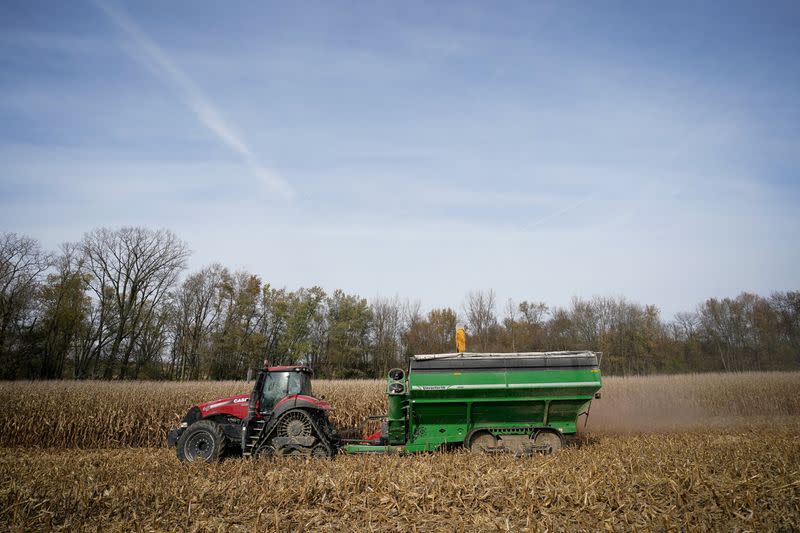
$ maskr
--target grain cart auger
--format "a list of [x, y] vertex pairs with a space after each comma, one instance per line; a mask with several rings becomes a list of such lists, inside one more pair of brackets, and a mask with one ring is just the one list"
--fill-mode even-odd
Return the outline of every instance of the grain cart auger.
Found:
[[203, 460], [207, 462], [216, 461], [224, 455], [263, 456], [308, 456], [330, 458], [336, 453], [337, 439], [328, 419], [329, 403], [312, 395], [311, 386], [311, 369], [306, 366], [275, 366], [264, 368], [258, 375], [251, 393], [216, 400], [197, 405], [189, 409], [178, 428], [172, 428], [168, 435], [169, 445], [176, 446], [178, 458], [185, 461]]

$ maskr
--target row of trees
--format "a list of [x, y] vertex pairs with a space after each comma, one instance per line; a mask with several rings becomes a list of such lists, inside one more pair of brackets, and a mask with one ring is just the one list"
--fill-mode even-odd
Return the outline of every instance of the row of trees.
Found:
[[709, 299], [693, 310], [665, 322], [657, 307], [609, 297], [575, 298], [566, 308], [552, 308], [541, 302], [508, 300], [500, 307], [492, 290], [469, 292], [460, 309], [442, 308], [423, 312], [420, 302], [396, 298], [367, 299], [338, 290], [329, 294], [319, 287], [290, 290], [274, 287], [253, 273], [230, 270], [217, 263], [184, 276], [189, 252], [186, 244], [169, 231], [142, 228], [100, 229], [89, 232], [78, 242], [63, 245], [57, 253], [46, 252], [36, 240], [12, 233], [0, 233], [0, 379], [73, 378], [241, 379], [266, 360], [273, 364], [305, 363], [313, 366], [319, 375], [339, 378], [381, 376], [392, 366], [403, 366], [411, 353], [453, 352], [456, 324], [466, 324], [469, 337], [468, 348], [477, 351], [528, 351], [589, 349], [604, 352], [603, 371], [609, 374], [637, 374], [662, 372], [731, 371], [800, 368], [800, 291], [780, 292], [767, 297], [744, 293], [735, 298]]

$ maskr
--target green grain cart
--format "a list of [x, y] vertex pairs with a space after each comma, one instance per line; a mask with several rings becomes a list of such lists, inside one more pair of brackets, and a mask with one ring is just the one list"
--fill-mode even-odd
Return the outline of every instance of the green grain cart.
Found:
[[555, 451], [562, 447], [565, 436], [575, 434], [578, 415], [587, 414], [592, 399], [598, 398], [601, 385], [599, 353], [584, 351], [570, 352], [488, 353], [461, 353], [416, 355], [411, 359], [408, 374], [399, 368], [389, 371], [387, 389], [389, 407], [380, 431], [366, 440], [343, 442], [339, 450], [346, 453], [409, 453], [463, 446], [475, 452], [514, 451]]

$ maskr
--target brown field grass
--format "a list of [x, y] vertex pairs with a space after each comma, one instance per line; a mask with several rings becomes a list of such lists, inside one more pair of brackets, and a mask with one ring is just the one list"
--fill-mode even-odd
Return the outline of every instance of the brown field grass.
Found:
[[170, 449], [134, 448], [104, 450], [32, 449], [0, 449], [0, 524], [7, 530], [196, 531], [448, 531], [704, 530], [731, 531], [797, 530], [800, 526], [800, 425], [759, 430], [599, 436], [548, 457], [476, 456], [464, 452], [407, 456], [341, 456], [332, 461], [295, 459], [231, 460], [215, 465], [179, 463]]
[[[92, 382], [0, 383], [0, 530], [161, 530], [400, 531], [679, 530], [800, 530], [800, 373], [755, 373], [751, 374], [664, 376], [606, 379], [601, 400], [594, 402], [588, 427], [579, 441], [550, 457], [477, 456], [462, 452], [398, 456], [339, 456], [332, 461], [230, 459], [215, 465], [179, 463], [171, 449], [163, 447], [167, 430], [196, 402], [248, 391], [248, 383], [114, 383]], [[385, 412], [382, 380], [353, 382], [317, 381], [314, 389], [334, 404], [333, 421], [342, 427], [362, 424], [368, 415]]]
[[[20, 446], [100, 448], [162, 446], [169, 427], [178, 423], [189, 407], [199, 402], [248, 391], [252, 385], [245, 382], [128, 382], [124, 383], [94, 382], [0, 382], [0, 446]], [[615, 433], [760, 426], [772, 424], [773, 419], [800, 416], [800, 372], [781, 373], [708, 374], [605, 379], [601, 400], [593, 402], [587, 430], [593, 433]], [[384, 382], [380, 380], [350, 381], [331, 381], [319, 380], [314, 383], [315, 393], [323, 395], [333, 404], [332, 420], [338, 427], [363, 425], [367, 416], [386, 413]]]

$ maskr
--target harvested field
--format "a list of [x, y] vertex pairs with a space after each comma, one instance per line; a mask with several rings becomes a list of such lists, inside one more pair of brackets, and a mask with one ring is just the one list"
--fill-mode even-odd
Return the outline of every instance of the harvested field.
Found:
[[[5, 406], [0, 421], [0, 528], [12, 530], [180, 530], [385, 531], [600, 530], [795, 530], [800, 528], [800, 373], [757, 373], [730, 375], [657, 376], [642, 378], [606, 378], [602, 400], [594, 402], [588, 427], [575, 444], [550, 457], [476, 456], [461, 452], [400, 456], [338, 456], [334, 461], [293, 459], [257, 460], [230, 459], [215, 465], [180, 463], [164, 444], [166, 430], [194, 403], [248, 390], [248, 383], [104, 383], [98, 382], [0, 383], [0, 398]], [[362, 424], [368, 415], [385, 412], [382, 381], [351, 382], [316, 381], [314, 387], [335, 406], [334, 421], [341, 426]]]
[[231, 460], [215, 465], [178, 463], [171, 451], [163, 449], [83, 450], [40, 450], [6, 449], [0, 451], [0, 519], [9, 529], [168, 530], [393, 531], [431, 530], [466, 531], [598, 530], [604, 527], [615, 530], [787, 530], [800, 528], [800, 426], [763, 431], [603, 436], [551, 456], [521, 458], [454, 453], [411, 456], [342, 456], [333, 461], [284, 460]]
[[[25, 446], [99, 448], [164, 445], [169, 427], [177, 424], [188, 408], [199, 402], [249, 391], [253, 383], [239, 382], [196, 382], [182, 383], [160, 382], [0, 382], [0, 404], [5, 408], [0, 414], [0, 446]], [[770, 424], [775, 417], [791, 417], [800, 415], [800, 372], [780, 373], [708, 374], [605, 379], [601, 400], [593, 402], [587, 430], [596, 433], [663, 431], [678, 431], [710, 427], [748, 427]], [[331, 381], [319, 380], [314, 382], [315, 393], [326, 397], [334, 407], [331, 418], [336, 425], [342, 427], [362, 425], [369, 415], [386, 413], [385, 381], [379, 380]]]

